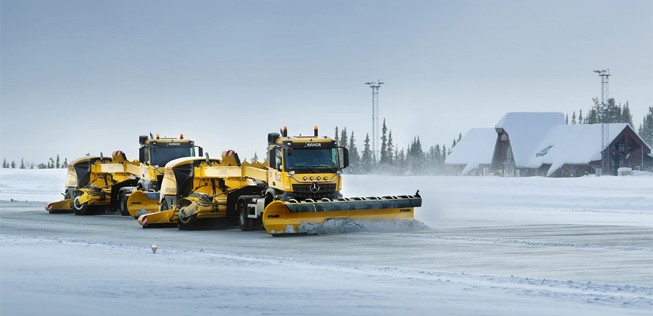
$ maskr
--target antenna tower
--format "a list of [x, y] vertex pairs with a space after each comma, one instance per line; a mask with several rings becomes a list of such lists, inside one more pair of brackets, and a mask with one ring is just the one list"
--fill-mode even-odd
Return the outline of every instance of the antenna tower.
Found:
[[607, 101], [609, 97], [609, 80], [610, 72], [609, 74], [609, 68], [605, 70], [594, 70], [601, 78], [601, 103], [599, 117], [601, 124], [601, 165], [602, 173], [606, 173], [609, 168], [608, 150], [606, 150], [606, 147], [609, 146], [610, 139], [609, 138], [609, 126], [606, 122], [608, 118], [607, 115]]
[[376, 162], [377, 159], [377, 141], [380, 135], [379, 134], [379, 91], [380, 85], [385, 83], [378, 80], [374, 82], [366, 82], [365, 84], [369, 86], [372, 90], [372, 151], [373, 157]]

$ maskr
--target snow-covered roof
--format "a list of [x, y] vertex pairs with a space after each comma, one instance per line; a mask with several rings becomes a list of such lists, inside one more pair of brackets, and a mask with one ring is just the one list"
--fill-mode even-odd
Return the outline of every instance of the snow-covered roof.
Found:
[[464, 164], [465, 167], [462, 173], [463, 175], [468, 173], [477, 168], [481, 164], [491, 164], [493, 156], [497, 135], [495, 129], [491, 128], [473, 128], [453, 147], [451, 154], [447, 156], [446, 161], [447, 164]]
[[553, 127], [565, 125], [565, 117], [563, 113], [557, 112], [512, 112], [504, 115], [495, 126], [495, 128], [505, 130], [508, 134], [516, 167], [528, 167], [531, 159], [531, 155], [544, 137]]
[[[552, 128], [538, 144], [531, 156], [528, 165], [531, 167], [539, 167], [543, 164], [551, 164], [546, 176], [548, 176], [552, 174], [565, 164], [586, 164], [592, 161], [600, 160], [602, 151], [601, 124], [579, 124], [575, 125], [563, 125]], [[608, 132], [608, 144], [612, 142], [628, 125], [624, 123], [606, 124]]]

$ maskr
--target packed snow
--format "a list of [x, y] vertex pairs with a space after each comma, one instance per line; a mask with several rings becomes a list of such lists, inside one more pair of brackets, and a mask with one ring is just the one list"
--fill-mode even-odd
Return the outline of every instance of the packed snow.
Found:
[[[44, 203], [60, 199], [66, 170], [30, 170], [0, 169], [0, 315], [114, 315], [118, 314], [161, 315], [198, 314], [233, 315], [305, 315], [309, 314], [362, 315], [579, 315], [650, 315], [653, 311], [653, 177], [644, 173], [626, 177], [584, 177], [571, 179], [476, 177], [409, 177], [345, 175], [345, 196], [376, 196], [421, 193], [425, 202], [416, 211], [416, 220], [405, 225], [383, 224], [362, 227], [357, 223], [341, 222], [317, 236], [274, 238], [263, 232], [242, 232], [233, 228], [196, 231], [140, 228], [132, 218], [112, 214], [89, 216], [45, 213]], [[151, 252], [152, 243], [157, 245], [157, 253]]]
[[565, 118], [563, 113], [555, 112], [511, 112], [504, 115], [497, 123], [494, 127], [504, 129], [509, 135], [516, 167], [527, 167], [537, 149], [538, 144], [551, 129], [557, 126], [565, 124]]
[[460, 174], [465, 175], [478, 168], [482, 164], [488, 165], [492, 163], [492, 159], [494, 154], [494, 150], [497, 139], [497, 131], [493, 128], [473, 128], [457, 143], [450, 155], [447, 156], [446, 161], [447, 164], [460, 164], [465, 166]]

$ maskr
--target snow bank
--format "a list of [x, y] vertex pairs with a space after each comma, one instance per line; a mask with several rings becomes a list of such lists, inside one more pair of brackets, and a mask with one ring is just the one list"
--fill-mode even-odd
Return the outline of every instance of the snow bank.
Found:
[[452, 150], [451, 154], [447, 156], [446, 161], [447, 164], [464, 164], [465, 167], [461, 175], [465, 175], [477, 168], [481, 164], [491, 164], [494, 152], [495, 142], [496, 144], [497, 134], [494, 128], [474, 128], [469, 131], [456, 145]]
[[3, 169], [0, 169], [0, 200], [5, 201], [15, 200], [16, 201], [27, 201], [50, 202], [63, 199], [61, 193], [64, 192], [64, 187], [67, 171], [66, 169]]
[[525, 223], [530, 224], [557, 223], [580, 224], [594, 223], [640, 225], [653, 226], [653, 181], [647, 176], [620, 177], [608, 176], [601, 177], [589, 176], [578, 178], [557, 178], [535, 177], [517, 178], [505, 177], [479, 177], [417, 176], [410, 177], [392, 176], [368, 176], [346, 175], [344, 179], [343, 192], [344, 196], [375, 196], [413, 194], [419, 189], [423, 199], [423, 206], [415, 211], [417, 219], [434, 228], [452, 225], [466, 226], [475, 223], [482, 225], [505, 225], [511, 223]]

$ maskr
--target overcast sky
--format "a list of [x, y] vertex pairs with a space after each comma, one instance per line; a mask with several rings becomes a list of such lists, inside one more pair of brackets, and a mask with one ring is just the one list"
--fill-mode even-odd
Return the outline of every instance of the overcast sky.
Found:
[[309, 134], [317, 124], [323, 134], [332, 135], [336, 125], [355, 132], [359, 149], [366, 133], [371, 133], [371, 89], [363, 83], [378, 79], [385, 82], [380, 91], [380, 114], [392, 131], [395, 144], [405, 148], [414, 136], [420, 136], [424, 148], [437, 144], [450, 146], [452, 139], [474, 127], [491, 127], [508, 111], [586, 111], [600, 94], [600, 79], [592, 70], [610, 68], [610, 96], [622, 103], [629, 101], [637, 128], [653, 98], [653, 2], [649, 0], [604, 1], [251, 1], [55, 1], [1, 0], [1, 158], [42, 162], [57, 154], [72, 159], [82, 155], [123, 149], [131, 160], [137, 158], [138, 136], [151, 132], [173, 137], [183, 132], [216, 157], [222, 150], [233, 149], [245, 157], [263, 155], [267, 134], [287, 124], [290, 134]]

